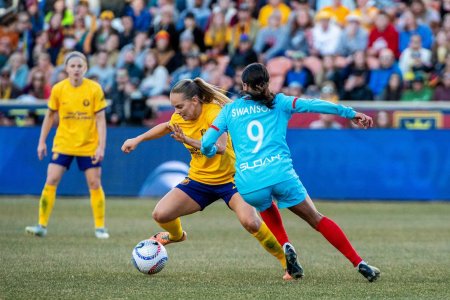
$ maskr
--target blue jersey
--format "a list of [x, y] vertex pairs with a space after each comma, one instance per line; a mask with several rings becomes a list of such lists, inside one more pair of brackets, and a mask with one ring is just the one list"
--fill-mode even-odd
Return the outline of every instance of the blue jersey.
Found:
[[302, 99], [281, 94], [275, 95], [274, 106], [271, 110], [259, 102], [253, 101], [246, 97], [240, 98], [224, 107], [202, 139], [201, 152], [209, 157], [215, 155], [217, 150], [215, 143], [222, 133], [228, 131], [231, 137], [236, 157], [236, 170], [235, 181], [239, 191], [244, 194], [248, 193], [294, 178], [298, 177], [293, 167], [290, 151], [286, 141], [286, 133], [289, 120], [293, 113], [312, 112], [338, 115], [348, 118], [353, 118], [356, 112], [351, 108], [316, 99]]

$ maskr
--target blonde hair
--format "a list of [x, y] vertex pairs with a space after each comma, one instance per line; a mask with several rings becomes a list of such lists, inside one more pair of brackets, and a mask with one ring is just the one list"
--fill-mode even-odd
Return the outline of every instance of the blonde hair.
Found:
[[187, 99], [191, 99], [195, 96], [199, 97], [201, 103], [216, 103], [223, 107], [226, 104], [232, 101], [225, 95], [225, 91], [213, 85], [208, 83], [202, 79], [198, 77], [192, 80], [190, 79], [185, 79], [180, 81], [172, 88], [171, 93], [178, 94], [183, 94]]
[[71, 51], [73, 52], [69, 52], [65, 57], [64, 62], [64, 64], [66, 67], [70, 59], [75, 58], [79, 58], [83, 60], [87, 67], [87, 60], [86, 56], [82, 53], [77, 51]]

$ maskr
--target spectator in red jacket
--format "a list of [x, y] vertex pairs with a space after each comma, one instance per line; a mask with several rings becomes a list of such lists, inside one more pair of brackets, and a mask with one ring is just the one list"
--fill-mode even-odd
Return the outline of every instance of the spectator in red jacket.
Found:
[[379, 12], [375, 19], [375, 25], [372, 29], [369, 34], [368, 53], [373, 56], [378, 56], [381, 49], [388, 48], [392, 50], [396, 58], [400, 56], [398, 44], [399, 40], [399, 35], [396, 29], [391, 23], [387, 14], [383, 12]]

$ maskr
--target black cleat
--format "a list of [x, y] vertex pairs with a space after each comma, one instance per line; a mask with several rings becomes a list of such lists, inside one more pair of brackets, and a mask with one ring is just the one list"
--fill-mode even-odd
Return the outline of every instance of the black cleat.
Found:
[[381, 273], [379, 269], [375, 267], [369, 265], [365, 263], [360, 263], [358, 267], [358, 272], [362, 274], [369, 282], [373, 282], [373, 281], [377, 280]]
[[285, 253], [286, 262], [287, 266], [287, 270], [288, 274], [292, 276], [294, 279], [298, 279], [303, 277], [304, 276], [304, 272], [302, 266], [298, 263], [297, 259], [297, 255], [294, 248], [290, 243], [287, 243], [283, 245], [283, 249]]

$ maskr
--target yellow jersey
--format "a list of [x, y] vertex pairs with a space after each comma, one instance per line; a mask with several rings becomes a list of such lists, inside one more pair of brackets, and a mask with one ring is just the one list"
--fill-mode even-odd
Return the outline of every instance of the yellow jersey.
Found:
[[[235, 159], [235, 155], [233, 151], [230, 137], [228, 137], [226, 149], [224, 155], [217, 155], [212, 158], [208, 158], [202, 154], [200, 150], [185, 144], [184, 145], [191, 154], [190, 168], [189, 170], [188, 177], [194, 180], [205, 184], [216, 185], [234, 182], [235, 166], [234, 168]], [[221, 110], [220, 105], [213, 103], [208, 104], [202, 104], [202, 111], [197, 120], [190, 120], [186, 121], [179, 115], [175, 113], [173, 114], [169, 123], [171, 125], [178, 124], [186, 136], [197, 140], [201, 140], [202, 136], [211, 125]]]
[[96, 113], [102, 110], [107, 106], [101, 86], [94, 81], [84, 78], [82, 84], [75, 88], [68, 79], [63, 80], [53, 86], [48, 104], [48, 108], [59, 113], [59, 123], [54, 140], [52, 151], [68, 155], [81, 156], [93, 156], [98, 146], [99, 138], [96, 123]]

